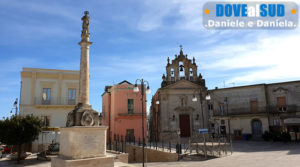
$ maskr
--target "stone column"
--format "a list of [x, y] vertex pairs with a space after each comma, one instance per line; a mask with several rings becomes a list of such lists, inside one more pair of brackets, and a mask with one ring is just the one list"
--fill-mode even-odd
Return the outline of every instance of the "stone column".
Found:
[[80, 40], [79, 44], [81, 47], [80, 69], [79, 90], [79, 103], [76, 105], [74, 110], [68, 114], [66, 126], [68, 127], [75, 126], [99, 126], [99, 120], [98, 113], [94, 110], [93, 110], [91, 105], [89, 105], [89, 47], [93, 43], [89, 41], [90, 36], [89, 31], [89, 14], [87, 10], [83, 13], [86, 14], [80, 19], [83, 21], [82, 25], [81, 42]]
[[84, 40], [82, 38], [82, 41], [78, 43], [81, 47], [81, 55], [80, 68], [80, 72], [79, 91], [79, 103], [81, 103], [84, 105], [89, 105], [89, 47], [92, 43], [93, 42], [89, 42], [88, 39]]

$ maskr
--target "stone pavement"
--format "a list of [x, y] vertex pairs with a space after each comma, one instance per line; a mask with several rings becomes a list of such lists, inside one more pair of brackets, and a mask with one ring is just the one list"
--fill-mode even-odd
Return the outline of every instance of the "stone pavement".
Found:
[[[246, 141], [241, 141], [239, 142], [234, 142], [234, 151], [233, 155], [225, 157], [213, 159], [205, 161], [174, 162], [164, 163], [149, 163], [146, 165], [150, 167], [155, 166], [163, 167], [167, 166], [182, 167], [191, 167], [195, 166], [200, 167], [198, 166], [205, 167], [300, 167], [300, 143], [265, 142], [261, 141], [260, 142]], [[136, 166], [142, 166], [139, 164], [133, 164]]]
[[[238, 142], [234, 142], [234, 151], [233, 155], [225, 157], [213, 159], [205, 161], [187, 161], [174, 162], [162, 163], [147, 163], [146, 165], [150, 167], [154, 166], [165, 167], [163, 166], [185, 167], [189, 166], [190, 167], [196, 166], [207, 167], [287, 167], [300, 167], [300, 143], [293, 143], [271, 142], [267, 142], [259, 141], [261, 142], [247, 141], [240, 141]], [[25, 166], [32, 167], [50, 167], [51, 163], [48, 161], [38, 161], [35, 159], [31, 159], [27, 160], [21, 165], [17, 165], [9, 161], [2, 159], [0, 162], [0, 167], [21, 167]], [[116, 162], [115, 165], [117, 167], [138, 167], [142, 164], [127, 164]]]

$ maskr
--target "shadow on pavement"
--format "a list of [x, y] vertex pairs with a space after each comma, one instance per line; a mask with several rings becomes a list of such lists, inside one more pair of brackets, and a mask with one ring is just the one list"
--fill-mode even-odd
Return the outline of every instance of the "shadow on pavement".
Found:
[[45, 161], [39, 160], [38, 161], [36, 157], [30, 157], [26, 158], [27, 159], [21, 161], [19, 165], [17, 162], [18, 161], [13, 161], [6, 158], [1, 159], [0, 162], [0, 166], [3, 167], [15, 167], [32, 166], [43, 166], [43, 164], [50, 164], [50, 161]]
[[236, 152], [257, 152], [276, 151], [288, 151], [288, 154], [300, 154], [300, 143], [290, 142], [276, 142], [268, 141], [270, 142], [262, 141], [234, 141], [233, 144], [233, 151]]

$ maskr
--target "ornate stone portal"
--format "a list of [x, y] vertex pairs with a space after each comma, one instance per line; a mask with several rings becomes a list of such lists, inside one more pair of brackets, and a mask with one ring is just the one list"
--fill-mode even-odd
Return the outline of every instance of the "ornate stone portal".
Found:
[[99, 120], [98, 113], [94, 110], [92, 108], [90, 104], [89, 106], [89, 46], [93, 43], [89, 41], [90, 36], [89, 31], [89, 14], [87, 10], [83, 13], [86, 14], [80, 19], [83, 21], [82, 25], [81, 42], [80, 40], [79, 44], [81, 47], [81, 52], [80, 71], [79, 92], [79, 102], [76, 106], [74, 110], [68, 114], [66, 126], [68, 127], [75, 126], [99, 126]]
[[81, 47], [80, 76], [79, 89], [79, 102], [76, 106], [75, 109], [68, 114], [67, 119], [66, 128], [61, 128], [60, 145], [60, 149], [59, 156], [51, 159], [51, 167], [96, 167], [109, 167], [114, 166], [114, 157], [106, 155], [106, 133], [107, 127], [99, 126], [99, 119], [98, 114], [89, 104], [89, 46], [93, 43], [89, 41], [90, 34], [89, 33], [89, 14], [86, 10], [81, 20], [83, 21], [82, 27], [81, 40], [79, 44]]

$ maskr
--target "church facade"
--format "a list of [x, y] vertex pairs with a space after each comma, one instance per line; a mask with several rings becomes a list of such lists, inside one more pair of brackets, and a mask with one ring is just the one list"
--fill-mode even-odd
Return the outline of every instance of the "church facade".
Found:
[[180, 137], [185, 138], [191, 137], [197, 133], [199, 128], [208, 128], [208, 108], [205, 100], [205, 96], [207, 93], [207, 89], [205, 85], [205, 80], [203, 79], [201, 74], [197, 75], [197, 66], [195, 62], [195, 58], [189, 60], [188, 55], [184, 54], [181, 47], [179, 55], [175, 55], [175, 58], [170, 62], [169, 58], [167, 59], [166, 74], [163, 74], [162, 79], [161, 88], [158, 89], [152, 99], [149, 124], [149, 132], [150, 140], [155, 141], [159, 140], [164, 141], [176, 140]]

